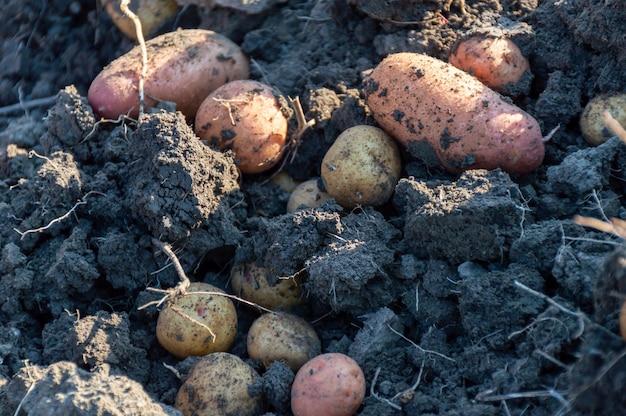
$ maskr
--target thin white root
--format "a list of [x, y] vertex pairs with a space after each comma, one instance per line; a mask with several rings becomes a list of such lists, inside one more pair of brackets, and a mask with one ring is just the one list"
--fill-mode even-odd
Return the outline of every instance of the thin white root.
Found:
[[142, 59], [142, 66], [140, 75], [138, 88], [139, 92], [139, 111], [138, 120], [141, 120], [144, 112], [145, 103], [144, 86], [145, 79], [147, 75], [147, 69], [148, 63], [147, 54], [147, 50], [143, 33], [141, 21], [136, 14], [131, 11], [129, 7], [130, 0], [121, 0], [120, 8], [123, 13], [132, 20], [135, 26], [137, 39], [141, 49]]

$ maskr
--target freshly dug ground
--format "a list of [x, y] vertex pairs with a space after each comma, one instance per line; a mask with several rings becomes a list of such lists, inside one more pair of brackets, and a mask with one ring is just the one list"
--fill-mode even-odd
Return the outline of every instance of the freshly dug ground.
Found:
[[[99, 122], [84, 98], [89, 84], [102, 67], [134, 46], [93, 0], [26, 1], [2, 0], [0, 91], [0, 415], [175, 415], [174, 398], [182, 382], [170, 366], [184, 378], [194, 359], [177, 360], [155, 341], [157, 307], [137, 308], [162, 296], [146, 288], [172, 288], [179, 280], [168, 258], [152, 242], [153, 237], [171, 244], [191, 280], [211, 283], [232, 293], [229, 270], [237, 263], [249, 260], [267, 269], [271, 281], [306, 270], [305, 305], [294, 311], [314, 325], [325, 352], [342, 352], [354, 357], [364, 370], [368, 390], [359, 415], [620, 415], [626, 407], [626, 344], [618, 334], [619, 293], [626, 293], [626, 249], [619, 238], [574, 224], [573, 215], [625, 219], [626, 145], [616, 138], [592, 148], [583, 140], [577, 120], [585, 104], [597, 94], [626, 91], [626, 3], [622, 0], [466, 0], [466, 15], [455, 0], [449, 11], [437, 0], [295, 0], [272, 2], [255, 15], [233, 8], [188, 6], [159, 30], [189, 27], [210, 28], [236, 41], [253, 60], [252, 77], [277, 87], [285, 96], [300, 97], [307, 118], [317, 123], [304, 134], [294, 160], [283, 167], [297, 182], [318, 176], [321, 159], [339, 133], [352, 125], [374, 124], [361, 92], [364, 74], [389, 53], [409, 50], [445, 59], [455, 41], [466, 34], [496, 29], [511, 37], [529, 59], [533, 78], [530, 89], [513, 100], [538, 120], [544, 134], [560, 126], [546, 146], [545, 163], [532, 174], [518, 176], [496, 171], [470, 171], [454, 176], [410, 149], [403, 154], [403, 172], [392, 199], [382, 207], [345, 210], [331, 201], [319, 209], [284, 213], [289, 193], [268, 180], [271, 174], [241, 177], [232, 154], [219, 152], [199, 141], [180, 114], [159, 108], [137, 122]], [[250, 360], [261, 375], [266, 414], [291, 415], [289, 404], [290, 372], [267, 370]], [[246, 360], [246, 332], [258, 311], [238, 303], [239, 331], [231, 352]]]

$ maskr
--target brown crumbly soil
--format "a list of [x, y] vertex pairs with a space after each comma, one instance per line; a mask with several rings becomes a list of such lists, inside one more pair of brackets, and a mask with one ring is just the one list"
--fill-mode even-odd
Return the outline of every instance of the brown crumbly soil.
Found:
[[[191, 280], [208, 282], [231, 292], [229, 277], [233, 264], [250, 260], [267, 269], [270, 282], [306, 270], [305, 305], [293, 311], [313, 323], [325, 352], [344, 352], [358, 361], [367, 379], [367, 393], [359, 415], [619, 415], [626, 404], [626, 343], [620, 338], [617, 321], [621, 300], [615, 293], [626, 293], [626, 251], [620, 239], [574, 224], [573, 215], [625, 218], [626, 145], [615, 138], [593, 149], [583, 139], [577, 122], [583, 107], [596, 94], [626, 91], [626, 3], [622, 0], [466, 0], [466, 15], [455, 0], [446, 11], [442, 1], [322, 0], [282, 0], [257, 15], [220, 7], [209, 10], [190, 5], [160, 28], [161, 33], [177, 27], [210, 28], [235, 40], [254, 61], [252, 77], [277, 87], [285, 96], [300, 97], [307, 117], [316, 121], [285, 170], [297, 181], [318, 177], [322, 157], [339, 132], [357, 124], [374, 124], [361, 95], [363, 75], [389, 53], [404, 51], [426, 53], [444, 60], [455, 41], [466, 34], [498, 31], [511, 37], [529, 59], [533, 78], [513, 101], [537, 119], [545, 133], [561, 125], [547, 145], [545, 162], [534, 173], [522, 176], [483, 170], [451, 175], [413, 148], [405, 152], [403, 172], [392, 199], [382, 207], [346, 210], [330, 201], [321, 208], [284, 213], [289, 193], [267, 180], [269, 174], [240, 177], [233, 154], [219, 152], [201, 143], [181, 115], [164, 109], [151, 110], [139, 123], [98, 122], [85, 97], [89, 84], [102, 67], [134, 46], [92, 0], [29, 1], [2, 0], [0, 79], [0, 415], [175, 415], [174, 401], [182, 380], [163, 364], [174, 367], [184, 379], [195, 359], [178, 360], [157, 344], [155, 330], [158, 307], [137, 308], [162, 296], [146, 288], [173, 288], [179, 280], [167, 257], [151, 243], [154, 237], [171, 244]], [[231, 352], [250, 362], [263, 377], [249, 391], [263, 396], [265, 414], [290, 415], [289, 394], [293, 372], [280, 363], [266, 370], [246, 357], [246, 330], [259, 312], [238, 303], [239, 331]]]

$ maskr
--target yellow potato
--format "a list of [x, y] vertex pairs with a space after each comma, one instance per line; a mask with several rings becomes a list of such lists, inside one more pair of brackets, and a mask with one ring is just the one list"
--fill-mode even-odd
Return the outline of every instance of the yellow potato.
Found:
[[326, 192], [320, 190], [318, 184], [319, 178], [314, 179], [311, 179], [300, 184], [293, 189], [287, 204], [287, 212], [289, 213], [294, 212], [301, 207], [308, 208], [317, 208], [332, 197]]
[[580, 118], [580, 128], [586, 141], [592, 146], [596, 146], [606, 141], [613, 136], [606, 128], [602, 119], [602, 113], [607, 109], [612, 117], [619, 122], [622, 126], [626, 127], [626, 94], [616, 94], [614, 95], [601, 95], [594, 98], [588, 102], [583, 111]]
[[267, 280], [265, 268], [257, 266], [252, 263], [244, 263], [242, 264], [236, 264], [231, 271], [231, 284], [234, 293], [244, 299], [269, 309], [275, 309], [279, 308], [288, 309], [303, 303], [303, 299], [301, 290], [301, 286], [305, 278], [303, 272], [296, 274], [293, 278], [281, 279], [274, 286], [270, 286]]
[[401, 169], [401, 156], [395, 141], [382, 130], [372, 126], [361, 125], [350, 128], [341, 133], [323, 158], [321, 169], [321, 176], [327, 192], [332, 197], [341, 205], [348, 208], [353, 208], [360, 205], [365, 206], [369, 205], [376, 206], [383, 204], [390, 198], [400, 177]]
[[[130, 10], [138, 17], [141, 23], [144, 38], [148, 37], [151, 32], [157, 28], [167, 19], [175, 16], [180, 7], [175, 0], [131, 0], [129, 6]], [[137, 40], [136, 33], [136, 29], [133, 21], [121, 11], [120, 6], [121, 0], [103, 0], [104, 6], [107, 13], [111, 18], [114, 24], [128, 37]]]
[[295, 315], [284, 313], [265, 313], [255, 320], [249, 330], [247, 338], [247, 349], [250, 358], [260, 360], [266, 367], [277, 361], [282, 361], [295, 372], [307, 361], [321, 353], [321, 343], [313, 327], [305, 320]]
[[[186, 294], [174, 299], [160, 312], [157, 323], [156, 333], [159, 343], [169, 352], [176, 357], [183, 358], [190, 356], [200, 356], [215, 352], [228, 350], [235, 337], [237, 329], [237, 315], [233, 302], [227, 297], [214, 294], [194, 293], [195, 292], [224, 292], [218, 288], [206, 283], [197, 282], [191, 284]], [[199, 324], [200, 323], [209, 328], [211, 332]]]
[[218, 416], [227, 415], [250, 416], [260, 414], [262, 409], [262, 396], [251, 397], [248, 393], [248, 388], [259, 376], [255, 370], [235, 355], [223, 352], [208, 354], [197, 362], [191, 370], [187, 379], [178, 391], [174, 406], [186, 416]]

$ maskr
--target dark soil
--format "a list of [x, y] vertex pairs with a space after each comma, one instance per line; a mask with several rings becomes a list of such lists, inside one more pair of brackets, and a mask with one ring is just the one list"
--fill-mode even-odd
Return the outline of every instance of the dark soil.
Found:
[[[1, 0], [4, 21], [0, 37], [0, 415], [150, 415], [179, 414], [172, 405], [182, 381], [164, 363], [174, 367], [184, 376], [195, 359], [180, 361], [162, 349], [154, 337], [158, 308], [136, 309], [162, 296], [146, 288], [173, 288], [179, 280], [167, 257], [151, 242], [154, 237], [172, 245], [191, 280], [209, 282], [230, 292], [230, 269], [237, 262], [253, 261], [267, 269], [270, 281], [306, 270], [306, 305], [295, 312], [312, 322], [322, 341], [322, 351], [348, 353], [362, 366], [368, 385], [360, 415], [620, 415], [626, 406], [626, 344], [618, 333], [619, 293], [626, 293], [626, 250], [621, 239], [574, 224], [573, 215], [626, 219], [626, 146], [616, 138], [592, 149], [583, 139], [577, 122], [583, 107], [594, 95], [626, 91], [626, 3], [622, 0], [466, 0], [467, 14], [462, 14], [456, 0], [447, 12], [441, 1], [293, 0], [279, 2], [257, 15], [218, 6], [210, 11], [191, 5], [160, 29], [161, 33], [177, 26], [209, 28], [232, 38], [254, 61], [252, 77], [273, 85], [286, 96], [300, 97], [307, 117], [316, 121], [285, 170], [297, 181], [317, 177], [322, 157], [339, 132], [357, 124], [374, 124], [361, 96], [363, 75], [390, 52], [417, 51], [444, 59], [455, 41], [468, 33], [499, 30], [511, 37], [530, 60], [533, 79], [514, 102], [538, 119], [544, 134], [561, 125], [547, 146], [545, 163], [532, 174], [519, 176], [496, 171], [468, 171], [459, 175], [448, 174], [432, 161], [405, 152], [403, 174], [391, 200], [381, 207], [346, 210], [331, 202], [319, 208], [284, 214], [289, 194], [262, 175], [240, 177], [233, 154], [221, 153], [199, 142], [181, 114], [155, 108], [138, 123], [98, 123], [84, 96], [90, 83], [102, 67], [134, 46], [92, 0], [27, 1]], [[264, 395], [266, 414], [289, 415], [290, 370], [281, 364], [265, 370], [251, 361], [264, 377], [253, 390]], [[258, 311], [239, 304], [239, 334], [230, 351], [247, 360], [245, 333]]]

